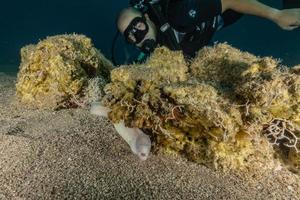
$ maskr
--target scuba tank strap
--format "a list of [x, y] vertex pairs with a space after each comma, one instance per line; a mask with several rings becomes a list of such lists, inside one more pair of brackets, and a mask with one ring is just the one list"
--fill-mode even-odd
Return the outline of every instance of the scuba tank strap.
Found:
[[161, 0], [159, 3], [159, 5], [150, 4], [148, 9], [154, 15], [158, 22], [159, 31], [164, 35], [165, 42], [167, 43], [166, 46], [170, 48], [172, 50], [180, 50], [181, 48], [178, 42], [177, 42], [175, 34], [170, 24], [168, 23], [167, 18], [167, 13], [168, 5], [170, 0]]

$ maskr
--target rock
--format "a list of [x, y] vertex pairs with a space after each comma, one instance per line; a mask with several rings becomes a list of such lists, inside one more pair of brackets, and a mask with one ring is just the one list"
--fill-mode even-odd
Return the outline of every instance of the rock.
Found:
[[21, 63], [16, 86], [18, 99], [23, 103], [27, 105], [39, 108], [45, 108], [74, 107], [81, 105], [86, 104], [89, 98], [100, 98], [101, 89], [109, 79], [109, 75], [110, 71], [113, 67], [111, 63], [94, 47], [90, 39], [83, 35], [74, 35], [61, 35], [49, 37], [35, 45], [30, 45], [26, 46], [21, 49]]
[[[163, 47], [156, 49], [150, 58], [144, 64], [128, 65], [112, 70], [111, 75], [112, 82], [105, 86], [106, 94], [102, 101], [103, 105], [109, 107], [112, 111], [107, 115], [115, 124], [123, 120], [128, 127], [136, 127], [141, 129], [150, 136], [154, 144], [154, 151], [170, 153], [182, 156], [192, 161], [216, 168], [220, 168], [224, 170], [271, 168], [276, 166], [276, 161], [273, 157], [274, 151], [265, 132], [266, 128], [273, 125], [271, 120], [277, 118], [288, 121], [297, 127], [299, 123], [299, 116], [298, 108], [300, 104], [299, 91], [299, 76], [280, 66], [276, 60], [270, 57], [260, 58], [232, 47], [226, 44], [219, 44], [214, 47], [206, 47], [199, 52], [196, 58], [188, 63], [184, 61], [181, 52], [173, 52]], [[282, 156], [282, 154], [276, 150], [277, 154]], [[295, 131], [296, 136], [300, 131]]]

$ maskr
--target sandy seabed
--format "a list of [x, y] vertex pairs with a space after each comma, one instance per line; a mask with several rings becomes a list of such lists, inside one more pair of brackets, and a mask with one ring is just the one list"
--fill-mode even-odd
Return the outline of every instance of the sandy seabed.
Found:
[[225, 174], [185, 160], [181, 158], [164, 155], [152, 155], [145, 161], [141, 161], [131, 153], [129, 147], [119, 136], [115, 131], [112, 125], [107, 119], [91, 115], [88, 110], [80, 109], [74, 109], [55, 111], [44, 111], [27, 109], [15, 102], [15, 83], [16, 77], [10, 76], [0, 73], [0, 199], [147, 199], [272, 199], [300, 199], [300, 178], [282, 167], [277, 170], [245, 176], [237, 174]]

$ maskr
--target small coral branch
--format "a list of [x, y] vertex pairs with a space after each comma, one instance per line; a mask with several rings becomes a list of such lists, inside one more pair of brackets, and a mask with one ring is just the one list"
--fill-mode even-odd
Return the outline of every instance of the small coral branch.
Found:
[[178, 106], [174, 106], [171, 110], [171, 116], [168, 116], [165, 120], [166, 123], [168, 120], [177, 120], [179, 113], [182, 113], [183, 111], [182, 109], [185, 107], [181, 105], [176, 105]]
[[[71, 95], [72, 97], [70, 99], [68, 108], [69, 107], [74, 107], [85, 108], [87, 106], [87, 102], [83, 101], [85, 100], [80, 100], [80, 98], [75, 96], [76, 95]], [[75, 106], [70, 106], [73, 105]]]
[[136, 106], [129, 103], [125, 100], [122, 99], [120, 102], [121, 106], [126, 107], [130, 113], [133, 113], [136, 107]]
[[297, 153], [299, 153], [300, 152], [299, 147], [299, 142], [300, 138], [298, 137], [297, 137], [296, 133], [300, 131], [300, 130], [295, 128], [291, 122], [287, 120], [278, 118], [276, 118], [264, 125], [263, 133], [269, 140], [272, 145], [278, 145], [282, 144], [287, 147], [292, 148], [294, 148]]
[[232, 104], [232, 106], [237, 107], [245, 107], [245, 116], [249, 116], [249, 111], [251, 104], [250, 105], [249, 101], [248, 99], [246, 103], [242, 105], [238, 105]]

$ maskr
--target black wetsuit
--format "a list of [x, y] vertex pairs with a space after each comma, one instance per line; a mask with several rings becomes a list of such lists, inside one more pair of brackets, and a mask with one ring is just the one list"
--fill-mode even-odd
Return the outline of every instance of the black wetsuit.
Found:
[[300, 8], [300, 0], [283, 0], [283, 7], [284, 9], [295, 8]]
[[[213, 36], [216, 31], [237, 21], [243, 15], [231, 10], [222, 13], [222, 9], [221, 0], [161, 0], [160, 9], [166, 21], [170, 24], [172, 28], [178, 44], [176, 48], [171, 43], [168, 37], [170, 36], [160, 31], [158, 31], [157, 39], [159, 44], [169, 47], [172, 50], [183, 50], [184, 54], [189, 57], [194, 57], [195, 53], [204, 46], [209, 44]], [[161, 26], [158, 19], [153, 13], [149, 13], [151, 20], [159, 27]]]

